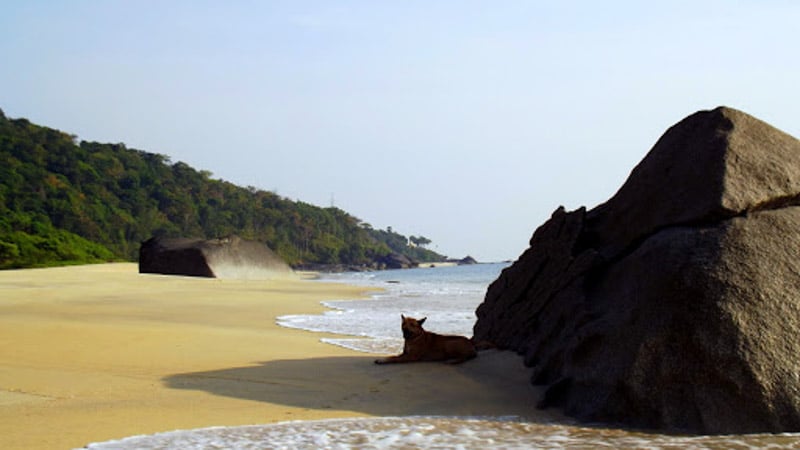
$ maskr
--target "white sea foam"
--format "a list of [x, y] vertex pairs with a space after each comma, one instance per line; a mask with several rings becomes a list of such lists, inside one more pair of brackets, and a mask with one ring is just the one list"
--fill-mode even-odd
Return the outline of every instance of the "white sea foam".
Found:
[[402, 348], [402, 338], [400, 330], [400, 314], [418, 318], [427, 317], [426, 328], [439, 333], [471, 336], [475, 318], [475, 310], [481, 302], [488, 286], [507, 264], [482, 264], [480, 265], [398, 270], [364, 273], [335, 274], [324, 276], [322, 281], [336, 281], [382, 288], [371, 300], [344, 300], [323, 302], [330, 310], [321, 315], [295, 315], [278, 317], [278, 324], [286, 327], [351, 336], [357, 338], [324, 339], [325, 342], [368, 353], [393, 353]]
[[800, 434], [768, 434], [733, 436], [675, 436], [626, 432], [618, 430], [538, 423], [529, 423], [507, 418], [384, 417], [379, 418], [284, 422], [275, 424], [234, 427], [218, 427], [162, 433], [146, 436], [136, 436], [114, 441], [90, 444], [87, 448], [96, 450], [159, 449], [353, 449], [469, 449], [478, 448], [527, 449], [536, 448], [559, 449], [617, 449], [621, 448], [652, 449], [759, 449], [763, 448], [790, 449], [800, 447]]

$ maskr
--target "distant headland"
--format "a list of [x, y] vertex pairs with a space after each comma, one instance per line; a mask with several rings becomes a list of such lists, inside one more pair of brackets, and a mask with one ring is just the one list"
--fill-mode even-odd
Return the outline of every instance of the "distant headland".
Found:
[[8, 118], [0, 111], [0, 195], [0, 269], [39, 267], [112, 261], [136, 261], [141, 243], [153, 237], [207, 239], [236, 235], [244, 239], [264, 243], [293, 268], [321, 267], [354, 270], [374, 270], [446, 263], [447, 257], [427, 248], [432, 241], [423, 236], [406, 236], [388, 227], [383, 231], [336, 207], [321, 207], [285, 198], [274, 193], [213, 178], [210, 172], [193, 168], [182, 162], [171, 163], [169, 156], [128, 148], [123, 144], [80, 141], [75, 135], [32, 123], [24, 118]]

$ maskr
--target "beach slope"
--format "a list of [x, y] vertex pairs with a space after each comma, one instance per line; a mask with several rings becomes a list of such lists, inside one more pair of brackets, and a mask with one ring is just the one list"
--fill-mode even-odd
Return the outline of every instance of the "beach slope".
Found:
[[515, 354], [496, 352], [483, 352], [479, 358], [459, 366], [419, 364], [388, 367], [371, 364], [374, 357], [319, 342], [323, 335], [279, 327], [274, 322], [278, 315], [322, 313], [321, 300], [363, 297], [365, 288], [292, 279], [264, 281], [225, 280], [138, 274], [136, 264], [99, 265], [0, 272], [0, 449], [75, 448], [86, 444], [134, 435], [211, 426], [256, 424], [292, 420], [391, 415], [525, 415], [531, 412], [536, 392], [526, 390], [529, 373]]

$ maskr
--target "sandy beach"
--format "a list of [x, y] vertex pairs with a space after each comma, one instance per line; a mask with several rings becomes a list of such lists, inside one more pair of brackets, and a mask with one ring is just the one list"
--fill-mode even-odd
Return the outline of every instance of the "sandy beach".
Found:
[[435, 363], [383, 366], [371, 363], [376, 357], [319, 342], [327, 335], [279, 327], [274, 322], [277, 315], [322, 313], [321, 300], [365, 297], [364, 288], [294, 279], [266, 281], [224, 280], [137, 274], [137, 265], [128, 263], [0, 272], [0, 449], [64, 449], [134, 435], [221, 425], [242, 425], [325, 418], [396, 415], [540, 415], [532, 408], [537, 393], [528, 384], [528, 372], [515, 354], [494, 351], [484, 352], [476, 360], [457, 366]]

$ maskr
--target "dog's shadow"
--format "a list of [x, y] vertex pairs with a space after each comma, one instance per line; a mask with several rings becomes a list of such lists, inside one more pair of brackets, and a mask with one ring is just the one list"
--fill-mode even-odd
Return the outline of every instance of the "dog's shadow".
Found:
[[484, 416], [504, 416], [511, 415], [540, 420], [553, 420], [553, 413], [537, 410], [535, 406], [539, 392], [530, 384], [529, 373], [517, 355], [509, 352], [486, 351], [476, 359], [456, 366], [439, 363], [423, 363], [384, 365], [373, 365], [374, 357], [338, 357], [280, 360], [260, 363], [251, 366], [171, 375], [163, 380], [169, 388], [205, 391], [216, 395], [315, 410], [333, 409], [382, 416], [409, 415]]

